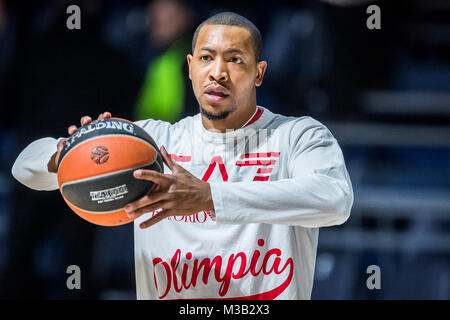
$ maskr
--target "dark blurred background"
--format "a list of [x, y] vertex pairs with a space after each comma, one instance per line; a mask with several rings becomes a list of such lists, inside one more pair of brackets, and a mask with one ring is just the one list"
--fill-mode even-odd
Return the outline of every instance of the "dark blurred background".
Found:
[[[246, 16], [260, 28], [264, 40], [263, 57], [269, 63], [264, 83], [258, 90], [258, 103], [275, 112], [295, 116], [310, 115], [328, 126], [342, 147], [355, 192], [355, 201], [350, 219], [342, 226], [321, 229], [312, 299], [450, 299], [450, 0], [351, 1], [345, 0], [264, 1], [260, 2], [179, 0], [77, 1], [0, 1], [0, 297], [4, 299], [136, 299], [132, 224], [109, 228], [92, 226], [71, 212], [57, 191], [41, 192], [28, 189], [14, 180], [10, 172], [14, 160], [23, 148], [37, 138], [66, 136], [68, 126], [86, 114], [96, 117], [105, 110], [116, 116], [135, 120], [150, 117], [173, 122], [198, 110], [187, 76], [185, 55], [190, 52], [192, 34], [199, 22], [217, 12], [230, 10]], [[82, 290], [68, 290], [66, 268], [73, 264], [80, 266], [82, 273]], [[366, 28], [367, 8], [372, 3], [381, 8], [381, 30]], [[379, 265], [381, 272], [381, 290], [367, 290], [368, 265]], [[68, 5], [81, 7], [81, 29], [69, 30], [66, 26]]]

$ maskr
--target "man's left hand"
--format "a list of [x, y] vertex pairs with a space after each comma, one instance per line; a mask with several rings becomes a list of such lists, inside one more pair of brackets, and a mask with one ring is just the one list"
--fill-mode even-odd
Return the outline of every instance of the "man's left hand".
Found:
[[158, 210], [162, 210], [152, 217], [140, 224], [140, 228], [146, 228], [170, 216], [188, 216], [200, 211], [207, 210], [213, 211], [214, 207], [209, 183], [203, 181], [197, 178], [174, 161], [169, 155], [163, 146], [161, 149], [161, 153], [166, 164], [172, 172], [171, 174], [165, 174], [152, 170], [137, 169], [134, 173], [134, 178], [148, 180], [154, 182], [155, 186], [143, 197], [126, 205], [125, 209], [130, 218], [137, 218], [143, 214]]

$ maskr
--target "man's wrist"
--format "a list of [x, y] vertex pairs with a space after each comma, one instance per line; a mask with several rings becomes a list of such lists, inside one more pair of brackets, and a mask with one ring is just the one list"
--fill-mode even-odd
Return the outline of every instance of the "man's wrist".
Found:
[[[205, 202], [206, 208], [203, 210], [207, 210], [209, 211], [213, 214], [215, 207], [214, 209], [214, 204], [212, 196], [211, 188], [209, 183], [206, 183], [205, 190], [206, 188], [206, 193], [205, 191], [206, 197]], [[215, 214], [214, 215], [215, 217]]]
[[51, 173], [57, 173], [56, 162], [56, 160], [57, 152], [55, 152], [50, 159], [50, 160], [47, 165], [48, 172]]

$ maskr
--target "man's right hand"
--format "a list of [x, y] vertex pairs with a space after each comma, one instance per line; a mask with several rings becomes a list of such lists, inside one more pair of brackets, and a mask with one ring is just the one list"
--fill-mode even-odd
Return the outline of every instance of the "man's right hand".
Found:
[[[47, 165], [49, 173], [50, 172], [57, 173], [57, 169], [60, 156], [63, 147], [67, 139], [63, 138], [58, 142], [57, 147], [57, 152], [53, 154]], [[82, 126], [89, 124], [92, 120], [93, 119], [89, 116], [83, 116], [80, 120], [81, 127]], [[112, 116], [110, 112], [104, 112], [98, 116], [97, 120], [103, 120], [101, 119], [111, 118]], [[68, 132], [69, 136], [75, 133], [75, 131], [78, 129], [76, 125], [72, 125], [68, 128]]]

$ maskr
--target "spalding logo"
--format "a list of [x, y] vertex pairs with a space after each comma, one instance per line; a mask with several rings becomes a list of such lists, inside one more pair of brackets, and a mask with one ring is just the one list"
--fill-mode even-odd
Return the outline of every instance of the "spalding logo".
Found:
[[85, 135], [100, 129], [107, 129], [117, 131], [124, 131], [130, 134], [135, 134], [134, 125], [125, 121], [116, 121], [109, 119], [105, 119], [101, 120], [96, 120], [84, 126], [79, 129], [71, 136], [67, 140], [64, 146], [64, 150], [68, 150], [75, 141], [79, 139]]
[[92, 150], [91, 158], [95, 163], [99, 164], [103, 164], [107, 162], [109, 158], [109, 153], [107, 148], [103, 146], [98, 146]]

